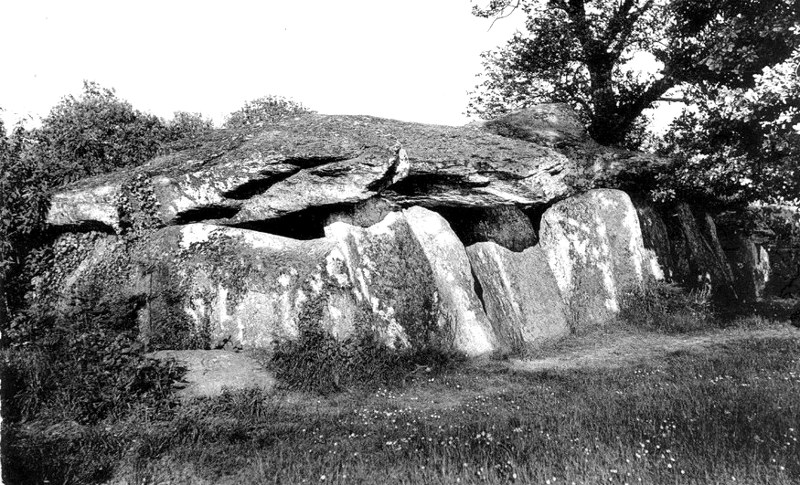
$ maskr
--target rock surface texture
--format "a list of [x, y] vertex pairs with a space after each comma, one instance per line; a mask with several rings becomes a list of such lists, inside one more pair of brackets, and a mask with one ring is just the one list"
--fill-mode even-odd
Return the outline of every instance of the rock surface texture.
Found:
[[[367, 333], [391, 348], [421, 346], [437, 335], [438, 295], [431, 268], [421, 247], [401, 214], [395, 213], [367, 230], [339, 222], [331, 226], [332, 237], [312, 240], [297, 240], [249, 230], [200, 223], [167, 227], [129, 244], [118, 242], [110, 251], [107, 244], [97, 244], [85, 261], [91, 261], [92, 272], [79, 267], [66, 278], [73, 286], [89, 286], [94, 281], [104, 281], [119, 291], [143, 298], [144, 305], [139, 314], [143, 338], [154, 344], [183, 346], [198, 339], [209, 339], [211, 346], [255, 347], [270, 348], [274, 342], [296, 339], [302, 329], [312, 324], [340, 340]], [[164, 335], [165, 329], [174, 329], [178, 320], [184, 335]], [[114, 273], [110, 281], [106, 273]]]
[[503, 136], [520, 139], [544, 146], [556, 147], [565, 145], [586, 144], [593, 143], [582, 123], [578, 120], [570, 107], [562, 103], [547, 103], [507, 114], [483, 123], [482, 127], [488, 131]]
[[521, 252], [514, 252], [489, 241], [469, 246], [467, 250], [473, 269], [480, 284], [487, 314], [498, 337], [505, 348], [515, 352], [520, 352], [545, 342], [567, 334], [570, 329], [560, 292], [541, 247], [533, 247]]
[[450, 127], [401, 122], [365, 116], [337, 116], [311, 115], [274, 124], [262, 131], [219, 131], [196, 148], [154, 159], [143, 166], [82, 180], [54, 196], [47, 221], [53, 225], [100, 224], [118, 230], [138, 218], [151, 218], [164, 225], [203, 221], [229, 225], [244, 225], [274, 220], [311, 210], [331, 213], [381, 194], [387, 201], [406, 206], [493, 207], [499, 205], [537, 205], [564, 198], [588, 186], [611, 183], [622, 174], [629, 175], [664, 163], [658, 159], [624, 151], [606, 149], [588, 142], [571, 146], [568, 153], [526, 141], [497, 135], [475, 127]]
[[439, 327], [443, 334], [452, 336], [454, 349], [471, 356], [487, 354], [498, 349], [498, 342], [492, 327], [484, 312], [482, 304], [475, 291], [475, 284], [466, 250], [445, 219], [436, 213], [418, 206], [402, 211], [429, 261], [435, 279], [439, 297]]
[[666, 209], [664, 220], [667, 228], [671, 249], [673, 267], [671, 268], [674, 280], [689, 288], [710, 292], [717, 301], [730, 303], [740, 301], [734, 288], [734, 276], [719, 240], [714, 222], [711, 216], [703, 211], [695, 210], [686, 203], [679, 203], [674, 206]]
[[584, 325], [601, 324], [613, 318], [619, 312], [620, 298], [627, 290], [640, 286], [649, 279], [662, 279], [663, 275], [657, 263], [655, 254], [645, 249], [637, 213], [628, 195], [621, 191], [603, 189], [590, 191], [584, 194], [561, 201], [550, 208], [543, 215], [540, 234], [540, 245], [546, 257], [571, 318]]
[[220, 350], [165, 350], [152, 353], [148, 356], [161, 360], [173, 360], [187, 370], [176, 394], [180, 397], [187, 399], [202, 397], [216, 397], [221, 395], [226, 391], [237, 391], [255, 389], [270, 391], [274, 389], [277, 383], [275, 377], [252, 358], [242, 353]]
[[[348, 281], [342, 276], [336, 280], [350, 283], [357, 302], [366, 306], [372, 314], [365, 323], [380, 341], [393, 348], [419, 347], [426, 344], [432, 336], [449, 340], [449, 335], [440, 335], [437, 331], [439, 297], [433, 271], [423, 249], [402, 213], [391, 213], [381, 222], [365, 229], [338, 222], [324, 228], [328, 239], [336, 241], [346, 269]], [[336, 316], [337, 324], [346, 325], [354, 319], [350, 315]]]
[[365, 335], [393, 349], [437, 347], [473, 356], [522, 351], [586, 326], [602, 324], [616, 317], [627, 291], [664, 278], [692, 289], [710, 290], [720, 300], [756, 299], [778, 282], [790, 291], [797, 286], [796, 265], [765, 243], [773, 267], [784, 268], [787, 276], [767, 281], [768, 264], [760, 244], [741, 238], [734, 248], [721, 244], [713, 217], [684, 203], [658, 208], [619, 190], [634, 187], [668, 163], [651, 155], [601, 147], [589, 139], [578, 120], [562, 105], [545, 105], [465, 127], [423, 125], [363, 116], [304, 115], [254, 131], [218, 130], [191, 149], [153, 159], [145, 165], [78, 181], [55, 195], [47, 218], [56, 239], [50, 250], [56, 271], [33, 277], [31, 300], [50, 298], [62, 305], [77, 294], [95, 295], [118, 290], [137, 301], [141, 338], [157, 349], [268, 347], [318, 330], [340, 342], [353, 342]]

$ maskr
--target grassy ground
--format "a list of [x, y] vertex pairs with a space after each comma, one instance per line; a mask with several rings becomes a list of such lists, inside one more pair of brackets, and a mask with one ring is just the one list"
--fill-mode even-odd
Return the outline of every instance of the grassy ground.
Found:
[[[7, 430], [2, 443], [27, 464], [14, 463], [33, 483], [112, 480], [117, 483], [417, 483], [742, 483], [787, 484], [800, 482], [800, 332], [790, 327], [761, 324], [756, 327], [678, 336], [686, 345], [663, 345], [639, 359], [626, 358], [625, 353], [640, 351], [617, 343], [622, 332], [590, 334], [545, 351], [534, 363], [572, 352], [611, 347], [616, 351], [598, 353], [603, 357], [572, 365], [518, 366], [519, 362], [461, 363], [438, 373], [420, 367], [406, 386], [375, 391], [353, 391], [324, 396], [287, 392], [242, 392], [184, 403], [156, 415], [144, 408], [132, 410], [126, 419], [92, 425], [26, 423]], [[664, 342], [664, 333], [636, 331], [638, 340]]]

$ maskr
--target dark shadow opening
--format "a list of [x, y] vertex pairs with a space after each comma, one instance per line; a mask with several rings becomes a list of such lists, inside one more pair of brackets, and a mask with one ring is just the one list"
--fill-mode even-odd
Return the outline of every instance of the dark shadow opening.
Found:
[[286, 173], [277, 174], [267, 178], [259, 178], [251, 180], [237, 187], [222, 194], [225, 198], [237, 200], [244, 200], [263, 193], [267, 191], [272, 186], [284, 180], [298, 172], [290, 172]]
[[310, 208], [273, 219], [257, 221], [251, 221], [235, 224], [231, 226], [301, 240], [315, 239], [324, 237], [324, 229], [332, 214], [349, 210], [355, 204], [335, 204]]
[[481, 242], [491, 241], [513, 251], [521, 251], [538, 244], [538, 231], [531, 229], [526, 212], [503, 212], [500, 206], [495, 207], [434, 207], [430, 208], [446, 219], [457, 236], [465, 247]]
[[541, 226], [541, 222], [544, 212], [552, 206], [554, 202], [549, 203], [531, 206], [522, 208], [522, 210], [528, 218], [532, 225], [537, 236], [537, 240], [539, 239]]
[[59, 225], [48, 225], [45, 229], [42, 234], [43, 243], [47, 244], [51, 243], [59, 236], [66, 233], [82, 233], [97, 232], [109, 235], [115, 235], [116, 231], [110, 226], [104, 223], [97, 221], [86, 221], [75, 224]]
[[227, 219], [233, 217], [239, 212], [240, 208], [233, 206], [211, 205], [190, 209], [182, 212], [177, 215], [174, 222], [176, 224], [186, 224], [211, 220], [218, 219]]

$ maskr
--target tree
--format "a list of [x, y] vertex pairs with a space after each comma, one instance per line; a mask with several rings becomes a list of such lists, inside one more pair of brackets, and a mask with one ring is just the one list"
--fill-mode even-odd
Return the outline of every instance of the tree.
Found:
[[[702, 91], [708, 86], [723, 86], [735, 89], [753, 87], [755, 76], [764, 68], [784, 61], [800, 43], [800, 33], [794, 28], [800, 17], [800, 4], [795, 0], [492, 0], [487, 8], [474, 7], [473, 13], [483, 17], [499, 17], [519, 8], [527, 15], [526, 34], [516, 33], [503, 49], [483, 53], [484, 81], [473, 95], [467, 112], [487, 117], [540, 102], [566, 102], [574, 106], [583, 117], [593, 138], [604, 145], [622, 145], [643, 112], [675, 87], [694, 86]], [[632, 69], [630, 61], [644, 53], [651, 55], [661, 68], [644, 76]]]
[[659, 151], [677, 160], [676, 169], [663, 180], [661, 196], [666, 198], [696, 196], [721, 200], [727, 203], [757, 200], [776, 203], [800, 205], [800, 75], [800, 49], [789, 60], [771, 68], [766, 68], [762, 74], [755, 76], [755, 85], [749, 89], [716, 86], [701, 93], [692, 93], [697, 103], [675, 120], [661, 144]]
[[34, 157], [46, 161], [54, 172], [58, 172], [64, 183], [83, 177], [107, 172], [117, 168], [140, 164], [156, 155], [169, 134], [164, 122], [157, 117], [137, 111], [127, 102], [117, 98], [114, 90], [101, 87], [95, 83], [85, 81], [82, 94], [77, 98], [71, 95], [64, 97], [43, 120], [41, 128], [32, 130], [30, 136], [35, 140]]
[[199, 113], [192, 113], [180, 111], [174, 113], [173, 118], [166, 123], [166, 131], [164, 145], [161, 151], [163, 153], [176, 151], [194, 146], [200, 141], [214, 130], [213, 122], [209, 119], [205, 118]]
[[246, 128], [263, 127], [271, 123], [295, 117], [304, 114], [313, 112], [300, 103], [280, 96], [269, 95], [248, 102], [240, 109], [230, 114], [224, 124], [224, 128]]
[[21, 126], [16, 126], [11, 135], [7, 135], [4, 126], [0, 120], [0, 323], [6, 324], [8, 318], [9, 300], [8, 284], [21, 264], [26, 252], [33, 244], [42, 228], [48, 204], [48, 182], [53, 175], [45, 164], [30, 156], [32, 140]]

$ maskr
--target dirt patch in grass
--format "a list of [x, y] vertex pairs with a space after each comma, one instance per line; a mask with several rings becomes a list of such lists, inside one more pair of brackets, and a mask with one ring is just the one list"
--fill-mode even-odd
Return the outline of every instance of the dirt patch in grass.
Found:
[[706, 351], [714, 347], [722, 350], [727, 343], [745, 339], [787, 338], [800, 337], [800, 329], [784, 324], [775, 324], [766, 328], [754, 329], [736, 328], [689, 334], [667, 334], [627, 329], [616, 329], [606, 332], [599, 331], [542, 351], [538, 357], [523, 359], [509, 359], [508, 364], [509, 368], [518, 371], [534, 372], [557, 369], [582, 369], [615, 368], [633, 365], [643, 362], [656, 363], [677, 352], [689, 354]]

